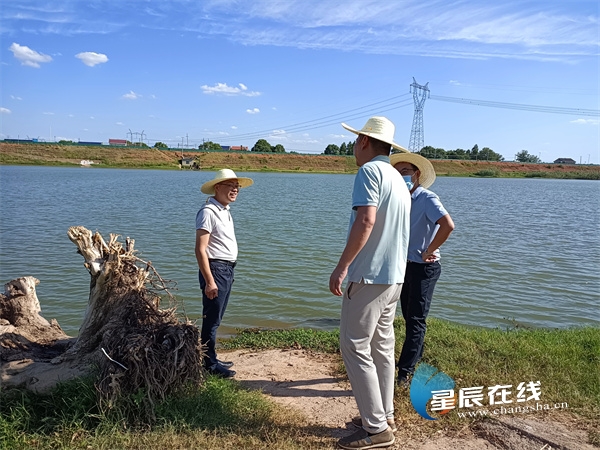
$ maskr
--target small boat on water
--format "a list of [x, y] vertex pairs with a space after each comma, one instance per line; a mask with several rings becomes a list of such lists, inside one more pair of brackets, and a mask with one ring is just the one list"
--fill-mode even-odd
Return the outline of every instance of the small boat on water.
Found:
[[81, 160], [80, 163], [81, 166], [84, 167], [90, 167], [90, 166], [95, 163], [91, 160]]

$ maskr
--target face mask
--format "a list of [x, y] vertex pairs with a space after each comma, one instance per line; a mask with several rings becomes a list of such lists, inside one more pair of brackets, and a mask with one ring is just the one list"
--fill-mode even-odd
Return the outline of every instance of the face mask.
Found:
[[409, 191], [411, 191], [414, 186], [414, 184], [412, 181], [412, 176], [408, 175], [404, 175], [403, 178], [406, 184]]

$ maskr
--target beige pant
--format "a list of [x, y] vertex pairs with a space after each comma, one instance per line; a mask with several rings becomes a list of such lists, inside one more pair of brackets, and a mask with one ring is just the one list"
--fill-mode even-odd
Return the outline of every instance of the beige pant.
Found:
[[386, 418], [392, 418], [394, 413], [393, 399], [394, 395], [395, 361], [394, 348], [395, 340], [393, 324], [398, 300], [401, 292], [402, 284], [386, 285], [377, 284], [349, 283], [344, 294], [342, 306], [340, 328], [340, 346], [343, 359], [363, 423], [363, 427], [370, 433], [378, 433], [387, 430]]

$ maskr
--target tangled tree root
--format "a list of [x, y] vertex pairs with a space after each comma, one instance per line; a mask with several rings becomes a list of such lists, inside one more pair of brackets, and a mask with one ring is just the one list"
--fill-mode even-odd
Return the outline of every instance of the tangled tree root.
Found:
[[[142, 403], [151, 418], [155, 402], [187, 384], [203, 382], [202, 351], [197, 327], [189, 321], [177, 319], [174, 297], [169, 293], [167, 282], [160, 277], [151, 264], [135, 256], [134, 241], [127, 238], [124, 246], [118, 240], [118, 236], [111, 234], [108, 244], [100, 235], [79, 226], [68, 229], [68, 236], [76, 245], [91, 276], [89, 302], [77, 339], [69, 338], [54, 321], [50, 323], [40, 316], [39, 302], [35, 293], [35, 286], [39, 281], [32, 277], [25, 277], [5, 284], [5, 294], [0, 294], [0, 353], [2, 384], [9, 386], [24, 385], [35, 390], [46, 390], [61, 381], [90, 372], [94, 366], [100, 368], [100, 377], [96, 385], [102, 406], [109, 409], [123, 399], [135, 394], [138, 403]], [[166, 294], [170, 304], [167, 309], [159, 309], [161, 298], [158, 293]]]

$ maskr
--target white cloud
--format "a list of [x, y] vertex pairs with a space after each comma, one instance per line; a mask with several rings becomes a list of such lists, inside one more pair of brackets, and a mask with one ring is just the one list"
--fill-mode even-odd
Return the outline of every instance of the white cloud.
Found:
[[598, 17], [591, 7], [574, 8], [570, 7], [570, 2], [550, 2], [534, 1], [523, 7], [515, 2], [488, 2], [481, 0], [442, 2], [438, 0], [404, 0], [400, 8], [393, 2], [382, 2], [378, 0], [346, 0], [340, 8], [341, 0], [325, 0], [314, 2], [254, 1], [240, 9], [238, 1], [212, 1], [205, 8], [217, 16], [234, 16], [236, 20], [222, 21], [219, 27], [211, 28], [201, 33], [225, 35], [231, 40], [246, 45], [267, 45], [302, 48], [336, 49], [381, 54], [396, 54], [478, 59], [505, 58], [571, 62], [586, 56], [597, 56], [597, 39]]
[[600, 120], [598, 119], [575, 119], [577, 120], [572, 120], [571, 123], [585, 125], [598, 125], [600, 124]]
[[123, 95], [121, 98], [129, 100], [137, 100], [137, 99], [142, 97], [141, 95], [137, 94], [133, 91], [131, 91], [128, 93]]
[[246, 112], [249, 114], [256, 114], [260, 113], [260, 112], [259, 108], [255, 108], [251, 109], [247, 109]]
[[104, 54], [92, 52], [82, 52], [75, 55], [75, 57], [79, 59], [87, 66], [92, 67], [98, 64], [106, 63], [108, 61], [108, 57]]
[[212, 86], [205, 85], [201, 86], [204, 94], [220, 94], [230, 96], [234, 96], [239, 95], [252, 97], [261, 95], [261, 92], [252, 91], [248, 91], [248, 87], [241, 83], [239, 83], [238, 87], [229, 86], [225, 83], [217, 83], [216, 85]]
[[121, 126], [124, 124], [121, 122], [116, 122], [116, 125]]
[[235, 130], [239, 128], [236, 126], [231, 126], [231, 129]]
[[451, 85], [457, 86], [461, 86], [463, 84], [456, 80], [450, 80], [449, 83]]
[[16, 100], [22, 100], [22, 98], [17, 96], [11, 95], [11, 97], [10, 95], [11, 99]]
[[26, 46], [22, 46], [16, 43], [12, 43], [9, 50], [13, 52], [15, 58], [21, 61], [21, 64], [26, 66], [38, 68], [40, 67], [40, 63], [47, 63], [52, 61], [52, 57], [48, 55], [45, 55], [33, 50]]
[[286, 133], [286, 131], [284, 130], [278, 129], [280, 130], [273, 130], [272, 133], [274, 135], [281, 135]]
[[0, 108], [0, 113], [3, 114], [10, 114], [11, 112], [11, 110], [7, 108], [1, 107]]
[[54, 115], [54, 112], [43, 112], [44, 115]]

